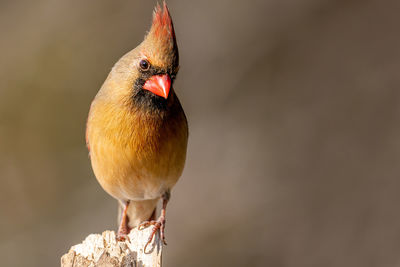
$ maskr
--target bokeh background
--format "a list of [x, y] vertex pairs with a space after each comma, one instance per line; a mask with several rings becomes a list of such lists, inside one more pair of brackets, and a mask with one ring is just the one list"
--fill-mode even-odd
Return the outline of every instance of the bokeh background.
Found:
[[[395, 0], [302, 0], [198, 1], [168, 0], [174, 21], [181, 57], [181, 68], [175, 87], [189, 119], [190, 133], [187, 163], [183, 176], [174, 189], [167, 216], [167, 238], [169, 243], [164, 254], [164, 266], [400, 266], [400, 163], [400, 90], [400, 33], [400, 2]], [[90, 103], [113, 65], [122, 55], [140, 43], [149, 27], [155, 1], [135, 0], [58, 1], [54, 0], [21, 1], [1, 0], [0, 5], [0, 254], [2, 266], [59, 266], [60, 257], [73, 245], [81, 242], [88, 234], [116, 228], [117, 204], [100, 187], [92, 173], [84, 140], [85, 123]]]

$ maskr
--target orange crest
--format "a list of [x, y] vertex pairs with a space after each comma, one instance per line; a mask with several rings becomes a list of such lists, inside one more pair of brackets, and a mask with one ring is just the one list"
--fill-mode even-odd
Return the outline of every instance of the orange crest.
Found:
[[163, 7], [162, 9], [158, 3], [153, 14], [153, 21], [151, 31], [154, 31], [154, 35], [160, 38], [165, 39], [170, 39], [175, 42], [175, 36], [174, 29], [171, 17], [167, 6], [165, 0], [163, 3]]
[[178, 66], [179, 57], [173, 23], [167, 6], [164, 0], [162, 8], [158, 3], [153, 13], [153, 19], [151, 28], [148, 34], [145, 39], [147, 44], [145, 53], [150, 57], [150, 61], [156, 61], [160, 66], [167, 65], [171, 65]]

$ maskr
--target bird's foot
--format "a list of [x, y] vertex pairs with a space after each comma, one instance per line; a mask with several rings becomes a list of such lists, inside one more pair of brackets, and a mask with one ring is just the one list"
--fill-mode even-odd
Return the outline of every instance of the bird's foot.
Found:
[[117, 233], [116, 239], [118, 240], [116, 241], [124, 241], [126, 240], [131, 229], [130, 228], [126, 226], [127, 227], [120, 227], [120, 228]]
[[117, 233], [116, 239], [118, 240], [116, 241], [121, 241], [122, 242], [126, 240], [127, 236], [127, 234], [125, 234]]
[[159, 229], [160, 231], [160, 237], [163, 243], [163, 244], [167, 245], [166, 241], [165, 240], [165, 233], [164, 235], [165, 227], [165, 222], [166, 224], [165, 216], [161, 216], [157, 219], [159, 220], [154, 220], [146, 221], [142, 223], [138, 226], [138, 229], [141, 230], [151, 225], [153, 225], [153, 229], [146, 244], [144, 248], [144, 251], [146, 251], [147, 246], [150, 244], [153, 239], [154, 236]]

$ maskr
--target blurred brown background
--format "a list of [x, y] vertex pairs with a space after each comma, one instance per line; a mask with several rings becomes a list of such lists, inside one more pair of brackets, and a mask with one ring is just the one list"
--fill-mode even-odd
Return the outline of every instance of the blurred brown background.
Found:
[[[189, 118], [190, 136], [186, 168], [182, 178], [174, 189], [167, 216], [167, 245], [164, 260], [166, 266], [400, 266], [399, 158], [400, 154], [400, 83], [399, 74], [400, 66], [399, 1], [313, 0], [190, 1], [169, 0], [181, 54], [181, 69], [175, 87]], [[125, 53], [140, 43], [149, 27], [155, 1], [135, 0], [57, 1], [53, 0], [21, 1], [1, 0], [0, 5], [0, 178], [0, 246], [1, 266], [58, 266], [61, 255], [89, 234], [116, 228], [116, 202], [101, 189], [92, 173], [84, 141], [85, 123], [90, 103], [114, 63]]]

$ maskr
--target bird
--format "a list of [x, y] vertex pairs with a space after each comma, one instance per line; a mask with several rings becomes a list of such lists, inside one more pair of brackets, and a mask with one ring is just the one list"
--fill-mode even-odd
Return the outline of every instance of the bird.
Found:
[[[144, 249], [150, 244], [158, 230], [162, 241], [165, 245], [166, 208], [171, 194], [171, 190], [181, 176], [185, 164], [188, 139], [188, 124], [186, 116], [173, 86], [179, 69], [179, 56], [173, 22], [167, 5], [164, 0], [161, 7], [158, 2], [154, 10], [151, 28], [143, 40], [138, 46], [121, 57], [113, 67], [91, 104], [86, 126], [86, 142], [93, 171], [100, 185], [105, 191], [119, 202], [120, 215], [117, 239], [123, 241], [134, 227], [142, 228], [153, 226], [152, 230]], [[156, 208], [159, 199], [163, 200], [160, 215], [156, 220]]]

